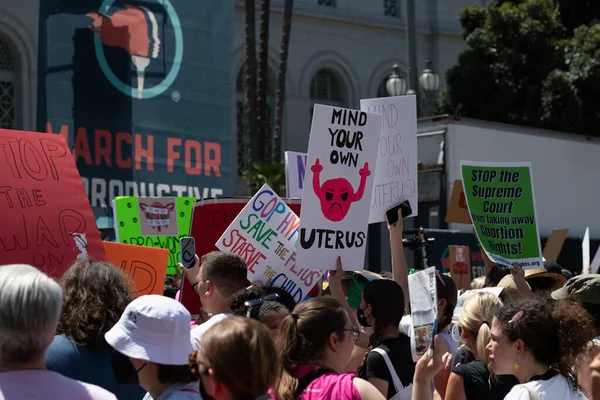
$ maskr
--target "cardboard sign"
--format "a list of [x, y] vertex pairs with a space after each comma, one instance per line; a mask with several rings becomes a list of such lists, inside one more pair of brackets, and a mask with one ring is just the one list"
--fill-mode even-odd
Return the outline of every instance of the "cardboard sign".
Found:
[[548, 261], [557, 261], [567, 236], [569, 228], [564, 228], [562, 229], [553, 229], [545, 245], [543, 252], [543, 257]]
[[167, 274], [176, 274], [176, 267], [180, 260], [180, 248], [179, 239], [189, 235], [193, 204], [196, 199], [192, 197], [182, 198], [169, 197], [163, 198], [131, 197], [118, 197], [114, 200], [115, 220], [115, 230], [117, 238], [117, 242], [149, 247], [168, 249], [170, 253], [168, 263]]
[[252, 282], [261, 282], [266, 285], [283, 288], [293, 296], [295, 301], [299, 303], [306, 299], [309, 292], [318, 282], [325, 272], [295, 268], [296, 252], [296, 243], [298, 239], [298, 229], [300, 221], [296, 215], [277, 195], [266, 183], [244, 208], [215, 244], [221, 251], [237, 254], [244, 259], [248, 268], [248, 279]]
[[383, 124], [377, 152], [378, 152], [370, 208], [369, 223], [386, 222], [385, 212], [395, 205], [405, 200], [409, 200], [412, 211], [411, 218], [418, 215], [418, 192], [417, 179], [418, 173], [417, 166], [418, 162], [417, 147], [416, 96], [399, 96], [361, 100], [361, 110], [368, 113], [377, 114], [383, 117]]
[[599, 273], [600, 263], [600, 249], [599, 247], [590, 265], [590, 273], [596, 274]]
[[507, 266], [518, 265], [526, 269], [543, 268], [542, 254], [540, 244], [530, 163], [488, 163], [461, 161], [461, 169], [465, 194], [471, 218], [482, 247], [492, 261]]
[[452, 192], [445, 220], [446, 223], [472, 224], [472, 222], [469, 213], [462, 182], [461, 180], [455, 180], [453, 186]]
[[306, 153], [291, 152], [287, 151], [285, 153], [285, 163], [286, 185], [286, 196], [289, 198], [302, 198], [307, 157]]
[[469, 246], [449, 246], [450, 258], [450, 273], [458, 288], [466, 290], [470, 289], [471, 279], [471, 268]]
[[382, 116], [364, 112], [321, 105], [315, 105], [312, 124], [307, 162], [306, 186], [302, 197], [303, 212], [301, 216], [299, 245], [297, 251], [297, 267], [317, 270], [335, 268], [337, 256], [341, 256], [344, 270], [359, 270], [363, 269], [371, 197], [375, 164], [382, 123]]
[[[218, 198], [216, 199], [207, 199], [198, 201], [194, 204], [190, 236], [195, 237], [196, 250], [197, 254], [200, 258], [205, 254], [219, 249], [214, 245], [229, 226], [248, 203], [249, 198]], [[181, 302], [188, 310], [193, 315], [198, 315], [201, 307], [199, 296], [192, 288], [189, 279], [183, 279], [183, 289], [181, 295]], [[295, 200], [283, 199], [286, 203], [296, 215], [300, 215], [300, 200]]]
[[169, 251], [165, 249], [147, 247], [108, 242], [104, 242], [104, 246], [107, 256], [108, 261], [123, 270], [134, 282], [134, 297], [151, 294], [155, 294], [162, 295], [164, 291], [164, 286], [166, 275], [167, 264], [169, 257]]
[[103, 245], [92, 210], [85, 194], [83, 186], [72, 156], [63, 138], [39, 133], [5, 130], [0, 131], [0, 265], [18, 263], [33, 265], [53, 278], [60, 278], [68, 267], [78, 258], [91, 257], [100, 260], [106, 259]]

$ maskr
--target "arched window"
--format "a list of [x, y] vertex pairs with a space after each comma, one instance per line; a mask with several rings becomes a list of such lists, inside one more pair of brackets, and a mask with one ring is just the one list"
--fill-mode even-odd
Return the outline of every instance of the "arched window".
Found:
[[[237, 75], [236, 86], [237, 154], [238, 174], [241, 175], [242, 171], [249, 168], [253, 161], [259, 161], [275, 159], [276, 161], [280, 161], [281, 137], [276, 138], [276, 144], [273, 139], [274, 123], [275, 97], [275, 83], [274, 74], [269, 71], [268, 84], [267, 109], [269, 119], [269, 129], [268, 137], [264, 138], [251, 138], [248, 133], [247, 124], [247, 118], [245, 104], [245, 69], [243, 66]], [[266, 144], [266, 148], [261, 147], [261, 143]]]
[[15, 58], [7, 42], [0, 37], [0, 128], [7, 129], [17, 129], [16, 93], [17, 87], [17, 71]]
[[316, 72], [311, 81], [310, 96], [312, 104], [316, 103], [340, 107], [348, 107], [348, 100], [339, 79], [333, 71], [326, 69], [321, 69]]

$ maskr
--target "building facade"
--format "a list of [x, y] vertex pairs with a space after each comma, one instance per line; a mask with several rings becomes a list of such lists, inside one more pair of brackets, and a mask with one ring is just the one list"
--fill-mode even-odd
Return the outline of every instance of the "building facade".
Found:
[[[407, 69], [406, 25], [403, 0], [295, 0], [287, 75], [283, 134], [276, 148], [280, 149], [275, 157], [280, 159], [282, 150], [307, 151], [312, 109], [314, 103], [358, 108], [360, 99], [385, 95], [385, 82], [394, 63], [398, 63], [405, 74]], [[37, 83], [38, 25], [39, 0], [0, 0], [0, 128], [34, 130], [36, 126]], [[418, 0], [416, 4], [416, 45], [419, 71], [425, 68], [425, 62], [428, 58], [442, 78], [445, 71], [456, 63], [458, 55], [464, 47], [457, 15], [464, 6], [482, 3], [486, 0]], [[243, 0], [237, 0], [235, 8], [232, 47], [232, 73], [231, 80], [232, 102], [231, 112], [232, 126], [237, 128], [231, 135], [237, 164], [231, 168], [239, 174], [252, 160], [249, 142], [243, 127], [245, 35], [244, 31], [245, 19]], [[272, 0], [269, 52], [270, 83], [268, 103], [274, 108], [275, 85], [280, 43], [284, 0]]]

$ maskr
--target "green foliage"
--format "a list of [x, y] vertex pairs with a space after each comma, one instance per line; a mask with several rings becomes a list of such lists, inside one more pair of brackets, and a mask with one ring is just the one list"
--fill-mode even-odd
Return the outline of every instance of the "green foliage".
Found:
[[[600, 79], [600, 25], [584, 26], [575, 29], [571, 37], [570, 29], [563, 24], [559, 7], [551, 0], [492, 1], [487, 7], [469, 6], [462, 10], [459, 17], [462, 27], [462, 35], [468, 47], [459, 57], [458, 64], [447, 72], [446, 76], [448, 85], [443, 94], [441, 107], [444, 112], [473, 118], [555, 129], [600, 136], [595, 130], [600, 122], [598, 98]], [[568, 0], [578, 4], [586, 0]], [[576, 21], [575, 17], [571, 14], [569, 21]]]
[[242, 177], [247, 183], [246, 187], [238, 191], [238, 195], [252, 196], [266, 183], [281, 197], [285, 197], [286, 192], [285, 179], [285, 167], [283, 163], [265, 162], [253, 162], [252, 167], [246, 170], [242, 171]]

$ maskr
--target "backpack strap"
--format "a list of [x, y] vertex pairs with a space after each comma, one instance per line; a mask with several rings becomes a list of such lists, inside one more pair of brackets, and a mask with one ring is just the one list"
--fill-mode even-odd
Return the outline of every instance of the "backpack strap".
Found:
[[383, 356], [394, 385], [396, 393], [400, 393], [405, 387], [402, 383], [396, 372], [394, 367], [386, 351], [378, 347], [371, 350], [371, 352], [375, 352]]
[[324, 375], [334, 372], [325, 368], [320, 368], [312, 371], [305, 375], [301, 378], [299, 380], [298, 386], [295, 392], [295, 398], [299, 397], [306, 388], [314, 381]]

